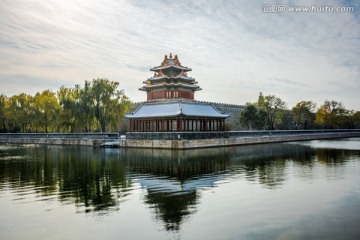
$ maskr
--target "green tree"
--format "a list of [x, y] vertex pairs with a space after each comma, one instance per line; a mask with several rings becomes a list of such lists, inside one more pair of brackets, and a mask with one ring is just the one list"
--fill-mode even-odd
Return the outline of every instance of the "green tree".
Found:
[[83, 88], [78, 85], [76, 85], [74, 89], [62, 87], [57, 93], [62, 111], [60, 111], [62, 126], [68, 131], [83, 131], [87, 132], [95, 130], [106, 131], [107, 129], [112, 131], [120, 130], [123, 125], [124, 115], [131, 106], [131, 103], [125, 94], [123, 90], [118, 90], [119, 83], [110, 81], [106, 79], [95, 79], [91, 81], [86, 80]]
[[66, 88], [62, 86], [57, 92], [57, 96], [61, 110], [59, 115], [61, 128], [64, 132], [74, 132], [75, 130], [75, 116], [76, 108], [75, 106], [76, 102], [75, 95], [76, 97], [75, 90], [70, 88]]
[[279, 98], [273, 95], [269, 95], [264, 97], [263, 98], [262, 93], [260, 93], [259, 99], [257, 103], [258, 107], [263, 110], [266, 114], [266, 119], [268, 127], [271, 131], [275, 129], [275, 124], [280, 124], [283, 116], [286, 109], [286, 103]]
[[33, 96], [24, 93], [20, 93], [22, 94], [12, 96], [8, 100], [6, 110], [7, 119], [9, 130], [13, 132], [31, 132], [34, 122]]
[[304, 128], [302, 129], [307, 129], [309, 124], [312, 125], [312, 116], [313, 116], [316, 105], [316, 104], [311, 101], [302, 101], [298, 103], [297, 103], [295, 107], [292, 108], [292, 112], [293, 120], [295, 124], [295, 129], [297, 129], [301, 126]]
[[5, 95], [1, 94], [0, 97], [0, 132], [5, 132], [7, 131], [6, 122], [7, 118], [6, 111], [7, 97]]
[[245, 107], [240, 114], [240, 124], [251, 130], [253, 129], [256, 123], [257, 114], [257, 110], [255, 106], [252, 104], [248, 103]]
[[60, 106], [57, 100], [56, 95], [55, 93], [50, 91], [51, 90], [45, 90], [44, 92], [38, 93], [34, 96], [35, 110], [37, 117], [38, 121], [37, 122], [37, 129], [41, 129], [43, 131], [48, 132], [50, 127], [50, 131], [53, 132], [56, 128], [57, 130], [59, 129], [59, 125], [58, 116]]
[[80, 128], [86, 132], [90, 132], [95, 128], [94, 125], [95, 110], [94, 107], [94, 95], [90, 81], [85, 80], [84, 86], [85, 87], [81, 89], [79, 85], [76, 85], [75, 90], [75, 100], [76, 98], [75, 107], [75, 116], [77, 120], [76, 122], [77, 128]]
[[360, 111], [356, 111], [352, 116], [353, 121], [354, 125], [354, 128], [360, 128]]
[[110, 81], [107, 79], [93, 79], [91, 89], [92, 96], [92, 100], [94, 109], [95, 117], [99, 123], [101, 132], [105, 132], [108, 125], [115, 121], [117, 121], [119, 116], [119, 112], [121, 113], [125, 111], [129, 101], [125, 95], [123, 90], [117, 90], [119, 83]]
[[320, 106], [321, 107], [317, 110], [316, 115], [315, 124], [316, 124], [324, 128], [338, 128], [342, 126], [345, 120], [347, 114], [347, 110], [344, 107], [342, 103], [334, 100], [328, 101], [330, 100], [325, 100], [324, 104]]
[[241, 125], [246, 127], [246, 128], [251, 130], [254, 129], [263, 129], [266, 123], [266, 114], [264, 110], [260, 109], [254, 104], [252, 104], [248, 103], [240, 114], [240, 121]]
[[111, 111], [111, 116], [108, 123], [109, 127], [112, 131], [122, 131], [122, 132], [126, 131], [125, 126], [126, 119], [125, 119], [124, 115], [129, 111], [132, 106], [132, 103], [125, 94], [123, 90], [121, 90], [121, 93], [119, 93], [120, 98], [117, 98], [115, 102]]

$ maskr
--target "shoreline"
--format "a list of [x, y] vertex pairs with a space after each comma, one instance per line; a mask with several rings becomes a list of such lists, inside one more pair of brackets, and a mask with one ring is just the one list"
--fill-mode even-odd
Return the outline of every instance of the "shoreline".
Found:
[[344, 138], [360, 137], [360, 129], [352, 130], [298, 130], [284, 131], [280, 130], [272, 131], [244, 131], [222, 132], [173, 132], [151, 133], [127, 133], [126, 137], [117, 133], [0, 133], [0, 143], [21, 144], [67, 145], [78, 146], [108, 147], [121, 148], [143, 148], [164, 149], [181, 150], [201, 148], [210, 148], [269, 143], [314, 140]]

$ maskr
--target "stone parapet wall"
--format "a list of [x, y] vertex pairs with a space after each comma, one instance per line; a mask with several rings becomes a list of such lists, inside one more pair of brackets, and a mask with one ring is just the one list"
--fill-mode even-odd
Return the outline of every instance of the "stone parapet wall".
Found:
[[202, 132], [130, 132], [126, 133], [126, 139], [149, 140], [183, 140], [204, 139], [227, 138], [266, 137], [285, 136], [300, 136], [305, 135], [310, 136], [314, 135], [321, 136], [319, 135], [338, 134], [360, 134], [360, 130], [344, 130], [338, 129], [340, 130], [275, 130], [253, 131], [224, 131]]
[[250, 133], [250, 132], [243, 133], [239, 132], [235, 132], [229, 136], [224, 138], [196, 139], [182, 139], [178, 140], [172, 139], [165, 140], [149, 139], [127, 139], [121, 141], [119, 147], [130, 148], [136, 147], [139, 148], [152, 148], [177, 149], [181, 150], [184, 149], [205, 148], [222, 147], [243, 145], [260, 144], [281, 142], [302, 141], [311, 140], [328, 139], [343, 138], [360, 137], [360, 130], [356, 130], [352, 131], [311, 131], [306, 131], [302, 133], [295, 133], [299, 131], [281, 131], [278, 134], [274, 133], [280, 131], [263, 131]]
[[217, 132], [177, 132], [155, 133], [128, 133], [126, 139], [117, 133], [97, 134], [96, 133], [72, 134], [0, 134], [0, 143], [27, 144], [69, 145], [80, 146], [99, 146], [103, 143], [110, 143], [109, 146], [127, 148], [149, 148], [172, 149], [191, 149], [196, 148], [219, 147], [254, 144], [310, 140], [321, 139], [348, 138], [353, 137], [360, 137], [360, 129], [354, 130], [305, 130], [277, 131], [239, 131]]
[[0, 133], [0, 143], [26, 144], [34, 144], [57, 145], [64, 145], [87, 146], [99, 146], [103, 143], [119, 139], [120, 135], [119, 133]]
[[57, 139], [66, 139], [70, 138], [81, 139], [112, 139], [117, 138], [121, 135], [120, 134], [116, 132], [105, 132], [101, 133], [0, 133], [0, 139], [9, 138], [29, 138], [34, 139], [38, 138]]

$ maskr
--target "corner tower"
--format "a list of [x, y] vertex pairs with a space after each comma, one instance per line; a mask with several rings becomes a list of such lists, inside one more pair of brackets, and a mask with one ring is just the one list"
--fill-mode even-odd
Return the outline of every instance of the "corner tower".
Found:
[[197, 84], [198, 82], [193, 78], [187, 76], [187, 72], [191, 71], [191, 69], [187, 67], [182, 66], [176, 54], [174, 58], [170, 52], [169, 58], [166, 54], [161, 64], [162, 65], [149, 69], [154, 72], [155, 72], [153, 77], [149, 78], [142, 83], [146, 84], [138, 90], [147, 91], [147, 100], [168, 99], [185, 99], [194, 100], [194, 92], [197, 91], [202, 90]]
[[142, 83], [146, 84], [138, 90], [147, 91], [147, 101], [142, 103], [135, 111], [125, 115], [129, 120], [130, 132], [168, 132], [179, 131], [177, 132], [190, 131], [196, 132], [203, 131], [224, 131], [225, 127], [225, 119], [230, 116], [221, 112], [214, 107], [212, 103], [200, 102], [194, 100], [194, 92], [201, 90], [194, 78], [188, 77], [186, 73], [192, 70], [187, 67], [182, 66], [179, 61], [177, 55], [173, 57], [171, 53], [168, 58], [167, 54], [160, 66], [149, 69], [156, 74]]

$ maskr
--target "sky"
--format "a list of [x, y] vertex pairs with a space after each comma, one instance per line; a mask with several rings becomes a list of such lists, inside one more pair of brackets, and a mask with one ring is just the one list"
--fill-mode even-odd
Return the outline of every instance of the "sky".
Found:
[[[340, 101], [347, 109], [360, 110], [360, 1], [322, 0], [298, 0], [294, 1], [276, 0], [176, 0], [48, 0], [44, 1], [32, 0], [0, 0], [0, 93], [10, 96], [22, 93], [34, 94], [47, 89], [57, 91], [61, 86], [73, 87], [77, 84], [83, 85], [84, 81], [99, 78], [106, 78], [120, 83], [120, 87], [133, 102], [146, 101], [146, 93], [138, 90], [146, 79], [154, 75], [149, 69], [160, 64], [167, 53], [177, 54], [182, 65], [192, 68], [188, 75], [195, 78], [203, 90], [195, 93], [196, 100], [243, 105], [248, 102], [256, 102], [260, 92], [264, 95], [274, 95], [285, 101], [289, 110], [298, 102], [311, 99], [319, 107], [326, 99]], [[292, 12], [293, 7], [312, 7], [312, 12]], [[353, 7], [349, 10], [342, 10], [346, 7]], [[334, 11], [326, 10], [332, 7]]]

